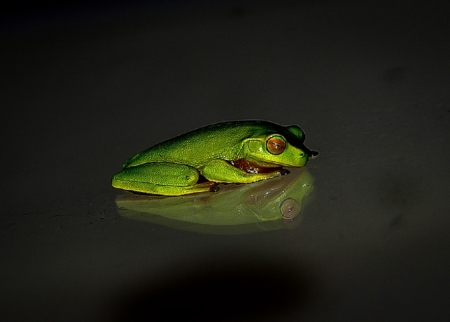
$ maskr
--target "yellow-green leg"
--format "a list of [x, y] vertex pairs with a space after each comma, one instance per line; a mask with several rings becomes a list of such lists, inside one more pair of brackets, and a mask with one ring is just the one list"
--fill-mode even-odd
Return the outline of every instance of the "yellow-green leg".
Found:
[[189, 194], [201, 192], [216, 191], [214, 182], [197, 183], [199, 179], [199, 172], [194, 168], [183, 164], [163, 163], [149, 163], [133, 167], [126, 168], [112, 177], [112, 186], [116, 188], [142, 193], [173, 196]]
[[233, 183], [249, 183], [267, 179], [279, 176], [286, 172], [282, 170], [277, 170], [272, 172], [262, 173], [248, 173], [232, 165], [225, 161], [221, 160], [212, 160], [203, 167], [200, 171], [203, 176], [207, 179], [214, 182]]

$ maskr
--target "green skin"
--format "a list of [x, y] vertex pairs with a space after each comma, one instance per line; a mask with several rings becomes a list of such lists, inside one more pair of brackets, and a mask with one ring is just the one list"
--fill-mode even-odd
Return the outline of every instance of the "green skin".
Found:
[[122, 170], [114, 175], [112, 179], [112, 187], [141, 193], [174, 196], [209, 191], [218, 191], [217, 183], [249, 183], [279, 176], [290, 172], [281, 167], [301, 167], [305, 166], [309, 158], [319, 154], [304, 147], [304, 132], [296, 125], [284, 127], [273, 123], [262, 121], [234, 121], [211, 125], [184, 134], [158, 144], [134, 156], [125, 162]]

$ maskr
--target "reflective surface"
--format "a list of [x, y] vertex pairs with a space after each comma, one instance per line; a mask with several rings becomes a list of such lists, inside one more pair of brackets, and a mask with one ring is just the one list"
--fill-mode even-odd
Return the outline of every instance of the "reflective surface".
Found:
[[210, 234], [231, 234], [246, 233], [296, 227], [301, 222], [305, 208], [312, 198], [314, 179], [306, 169], [297, 169], [289, 175], [250, 184], [236, 185], [219, 185], [220, 190], [215, 193], [203, 193], [178, 197], [167, 197], [138, 195], [131, 193], [121, 194], [116, 199], [116, 204], [119, 209], [119, 214], [126, 218], [159, 224], [179, 229]]
[[[2, 20], [2, 84], [1, 104], [3, 108], [2, 185], [0, 227], [0, 275], [2, 279], [0, 314], [6, 320], [40, 320], [113, 321], [191, 317], [197, 320], [267, 320], [272, 321], [327, 320], [413, 320], [444, 321], [449, 319], [450, 268], [450, 191], [449, 187], [450, 91], [448, 8], [446, 4], [389, 2], [373, 4], [283, 1], [231, 2], [188, 3], [160, 2], [146, 7], [94, 8], [56, 11], [42, 10], [33, 15], [22, 10]], [[110, 179], [125, 158], [156, 143], [204, 125], [227, 120], [258, 118], [285, 125], [298, 124], [305, 130], [307, 145], [321, 154], [306, 166], [314, 180], [313, 201], [307, 204], [301, 223], [292, 229], [274, 229], [255, 233], [209, 234], [121, 216], [116, 205], [117, 190], [110, 188]], [[242, 195], [223, 202], [219, 210], [241, 204]]]

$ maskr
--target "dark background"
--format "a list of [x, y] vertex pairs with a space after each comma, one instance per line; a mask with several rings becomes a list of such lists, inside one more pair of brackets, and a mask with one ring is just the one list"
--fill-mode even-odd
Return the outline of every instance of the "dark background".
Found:
[[[200, 320], [238, 319], [281, 320], [449, 320], [450, 208], [449, 190], [450, 94], [450, 11], [447, 2], [393, 1], [163, 1], [43, 3], [25, 7], [18, 3], [2, 13], [1, 33], [2, 179], [0, 238], [1, 316], [8, 320], [129, 320], [178, 316]], [[298, 124], [306, 131], [306, 144], [322, 154], [307, 166], [316, 179], [316, 196], [299, 228], [246, 235], [217, 236], [192, 233], [120, 218], [113, 200], [120, 192], [110, 187], [110, 179], [126, 158], [160, 141], [210, 123], [241, 119], [263, 119], [286, 125]]]

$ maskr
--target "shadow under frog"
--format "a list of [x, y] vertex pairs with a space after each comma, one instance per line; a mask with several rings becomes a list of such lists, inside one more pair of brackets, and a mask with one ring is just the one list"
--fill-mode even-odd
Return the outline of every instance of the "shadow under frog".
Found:
[[126, 218], [153, 223], [177, 229], [210, 234], [238, 234], [287, 228], [294, 228], [301, 222], [304, 208], [312, 198], [314, 177], [304, 168], [293, 170], [289, 175], [245, 185], [228, 184], [221, 186], [220, 191], [216, 193], [202, 193], [177, 197], [169, 197], [134, 194], [130, 192], [117, 196], [116, 203], [120, 215]]

